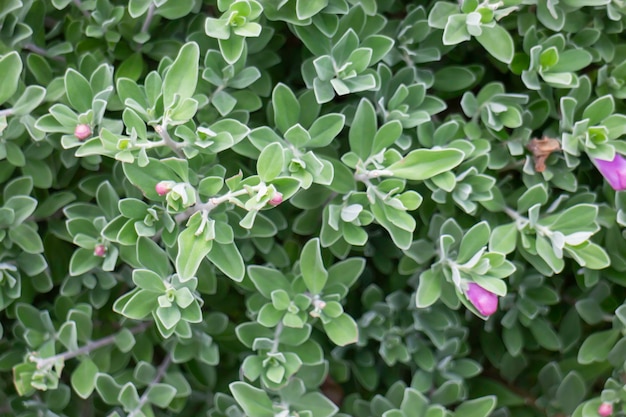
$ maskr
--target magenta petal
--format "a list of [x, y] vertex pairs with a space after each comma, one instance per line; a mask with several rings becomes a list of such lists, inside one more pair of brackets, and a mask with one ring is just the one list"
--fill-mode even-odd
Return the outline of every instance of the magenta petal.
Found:
[[489, 316], [495, 313], [498, 308], [498, 296], [475, 283], [468, 283], [468, 287], [466, 294], [470, 301], [482, 315]]
[[594, 159], [596, 167], [609, 183], [614, 190], [621, 191], [626, 189], [626, 160], [621, 154], [615, 154], [615, 158], [611, 161], [598, 159]]

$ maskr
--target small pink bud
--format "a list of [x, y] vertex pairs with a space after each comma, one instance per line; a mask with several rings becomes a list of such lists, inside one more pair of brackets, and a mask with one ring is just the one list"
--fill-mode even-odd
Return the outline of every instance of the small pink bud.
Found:
[[612, 415], [613, 413], [613, 405], [610, 403], [603, 402], [598, 408], [598, 414], [603, 417], [607, 417]]
[[273, 196], [269, 201], [269, 204], [273, 206], [276, 206], [282, 203], [283, 201], [283, 196], [281, 192], [276, 191]]
[[100, 257], [104, 257], [106, 255], [107, 249], [103, 244], [99, 244], [95, 246], [94, 251], [94, 256]]
[[597, 159], [593, 160], [597, 168], [614, 190], [619, 191], [626, 190], [626, 160], [621, 154], [616, 154], [612, 161]]
[[498, 307], [498, 296], [495, 294], [485, 289], [476, 283], [470, 282], [466, 293], [467, 297], [480, 313], [485, 316], [489, 316], [495, 313]]
[[81, 124], [77, 125], [74, 131], [74, 136], [80, 141], [82, 141], [90, 137], [92, 133], [90, 126], [86, 124]]
[[171, 187], [170, 182], [166, 181], [162, 181], [158, 183], [157, 183], [155, 187], [156, 191], [159, 196], [163, 196], [170, 192], [172, 188]]

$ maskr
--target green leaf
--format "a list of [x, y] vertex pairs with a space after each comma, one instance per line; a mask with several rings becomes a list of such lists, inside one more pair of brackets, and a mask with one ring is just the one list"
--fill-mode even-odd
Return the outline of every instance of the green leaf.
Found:
[[358, 327], [353, 318], [343, 312], [339, 317], [333, 319], [323, 324], [324, 329], [331, 341], [339, 346], [345, 346], [349, 344], [356, 343], [358, 340]]
[[349, 131], [349, 141], [351, 150], [359, 156], [364, 161], [370, 156], [375, 135], [378, 126], [377, 121], [376, 112], [371, 102], [366, 99], [362, 99], [359, 103]]
[[317, 295], [323, 290], [328, 278], [328, 273], [324, 267], [323, 261], [321, 256], [321, 252], [319, 238], [315, 238], [308, 241], [303, 248], [300, 257], [300, 268], [305, 285], [313, 295]]
[[143, 57], [141, 53], [134, 53], [127, 58], [117, 67], [115, 75], [116, 80], [122, 77], [129, 79], [133, 81], [137, 81], [141, 76], [144, 70], [145, 65]]
[[497, 400], [495, 396], [488, 396], [462, 402], [455, 410], [455, 416], [462, 417], [485, 417], [489, 416], [496, 406]]
[[254, 387], [244, 382], [234, 382], [228, 385], [234, 397], [243, 410], [246, 416], [253, 417], [274, 417], [275, 415], [273, 407], [273, 403], [265, 391]]
[[170, 265], [168, 256], [162, 248], [155, 242], [153, 240], [146, 237], [139, 237], [137, 244], [137, 258], [144, 267], [153, 271], [158, 275], [162, 277], [168, 276], [170, 272]]
[[585, 49], [579, 48], [581, 49], [570, 49], [560, 52], [559, 57], [559, 62], [549, 69], [554, 72], [575, 72], [580, 71], [589, 65], [593, 60], [593, 55]]
[[566, 253], [573, 257], [580, 265], [593, 270], [603, 269], [611, 265], [611, 260], [605, 250], [600, 246], [592, 242], [588, 241], [577, 246], [572, 246], [566, 245], [564, 249]]
[[19, 116], [25, 115], [29, 113], [35, 109], [42, 102], [44, 98], [46, 93], [46, 89], [42, 87], [34, 85], [30, 85], [32, 86], [28, 86], [13, 106], [13, 114]]
[[284, 154], [284, 150], [281, 144], [277, 142], [274, 142], [265, 147], [262, 151], [257, 162], [257, 171], [262, 181], [269, 182], [273, 180], [282, 173], [285, 161]]
[[574, 233], [584, 228], [595, 224], [598, 213], [598, 206], [591, 204], [578, 204], [558, 213], [541, 219], [538, 223], [541, 225], [549, 227], [552, 230], [557, 230], [567, 234]]
[[[388, 36], [378, 34], [369, 36], [362, 41], [359, 48], [367, 48], [371, 49], [371, 56], [369, 60], [368, 66], [371, 66], [375, 64], [385, 57], [394, 46], [394, 39]], [[363, 3], [360, 4], [363, 6]]]
[[132, 382], [128, 382], [123, 385], [118, 398], [119, 401], [124, 408], [129, 410], [133, 410], [138, 408], [140, 404], [140, 401], [136, 386]]
[[607, 5], [611, 3], [611, 0], [562, 0], [564, 4], [576, 8], [580, 8], [588, 6], [589, 7], [598, 6], [602, 6]]
[[454, 14], [458, 14], [459, 10], [458, 5], [453, 3], [444, 2], [438, 1], [434, 5], [428, 17], [428, 25], [433, 28], [441, 29], [445, 28], [448, 21], [449, 16]]
[[177, 390], [172, 386], [168, 384], [160, 383], [150, 384], [146, 392], [146, 395], [150, 403], [155, 405], [160, 408], [164, 408], [168, 407], [177, 394]]
[[296, 14], [299, 20], [305, 20], [310, 18], [317, 14], [328, 5], [329, 0], [296, 0]]
[[309, 133], [311, 140], [306, 144], [306, 148], [324, 147], [329, 145], [341, 131], [343, 129], [345, 121], [345, 117], [343, 114], [331, 113], [317, 118], [312, 124]]
[[470, 39], [471, 37], [467, 29], [466, 16], [465, 14], [454, 14], [449, 16], [447, 22], [446, 22], [442, 40], [444, 45], [455, 45], [461, 43]]
[[102, 259], [94, 255], [92, 250], [81, 248], [79, 248], [74, 251], [70, 260], [70, 276], [76, 276], [81, 275], [92, 270], [94, 268], [102, 263]]
[[606, 95], [596, 99], [585, 108], [582, 115], [583, 119], [589, 119], [589, 125], [596, 125], [609, 116], [614, 112], [615, 108], [615, 103], [612, 95]]
[[392, 164], [387, 169], [392, 172], [394, 176], [412, 180], [424, 180], [452, 169], [461, 163], [464, 158], [464, 152], [454, 149], [418, 149], [412, 151], [399, 161]]
[[543, 347], [549, 350], [556, 351], [560, 350], [562, 346], [561, 341], [558, 335], [553, 328], [545, 319], [541, 318], [535, 318], [530, 325], [530, 329], [532, 334], [538, 343]]
[[67, 98], [74, 109], [81, 113], [84, 113], [92, 108], [93, 93], [90, 85], [87, 79], [82, 74], [71, 68], [67, 70], [65, 77], [65, 87]]
[[328, 286], [340, 284], [348, 289], [356, 282], [364, 270], [365, 266], [365, 258], [350, 258], [345, 260], [335, 263], [328, 269]]
[[293, 145], [297, 148], [301, 148], [305, 147], [311, 138], [309, 133], [300, 124], [296, 124], [287, 130], [284, 134], [284, 138]]
[[527, 212], [530, 208], [538, 204], [542, 205], [546, 203], [548, 198], [548, 194], [546, 186], [542, 183], [539, 183], [527, 189], [519, 198], [517, 202], [517, 208], [519, 213], [523, 213]]
[[[4, 208], [13, 211], [13, 217], [12, 225], [18, 225], [22, 223], [28, 219], [32, 215], [35, 210], [37, 206], [37, 200], [32, 197], [23, 195], [16, 195], [9, 198], [5, 201]], [[8, 186], [5, 190], [5, 199], [7, 195]]]
[[205, 33], [209, 36], [216, 39], [227, 39], [231, 36], [231, 32], [230, 27], [226, 19], [220, 19], [209, 17], [207, 17], [205, 23]]
[[2, 74], [2, 87], [0, 87], [0, 104], [4, 103], [15, 94], [19, 85], [19, 80], [22, 73], [23, 65], [18, 52], [13, 51], [0, 57], [0, 74]]
[[290, 128], [298, 123], [300, 115], [300, 104], [296, 97], [289, 87], [282, 83], [278, 83], [272, 93], [272, 104], [274, 116], [274, 123], [276, 127], [280, 132], [285, 133]]
[[135, 289], [116, 300], [113, 306], [114, 311], [126, 317], [137, 320], [142, 320], [152, 313], [158, 306], [157, 294], [147, 291], [135, 288]]
[[548, 239], [542, 236], [536, 236], [536, 247], [538, 255], [547, 263], [554, 272], [558, 273], [562, 271], [565, 265], [564, 260], [555, 253], [552, 246], [548, 241]]
[[238, 282], [242, 281], [245, 274], [245, 265], [242, 257], [237, 247], [234, 243], [223, 244], [216, 241], [213, 245], [213, 247], [208, 254], [208, 259], [226, 275], [233, 280]]
[[373, 140], [373, 145], [371, 150], [371, 154], [376, 154], [396, 143], [402, 134], [402, 124], [399, 120], [394, 120], [384, 124], [376, 133]]
[[151, 292], [159, 294], [161, 293], [165, 293], [167, 289], [162, 277], [153, 271], [146, 269], [135, 269], [132, 273], [132, 277], [133, 281], [137, 286], [139, 288]]
[[90, 358], [85, 358], [72, 373], [71, 378], [71, 383], [72, 387], [79, 397], [86, 399], [91, 395], [95, 387], [98, 372], [98, 368]]
[[258, 290], [265, 298], [270, 299], [273, 291], [278, 290], [290, 291], [290, 284], [281, 272], [277, 270], [262, 266], [250, 265], [247, 270], [249, 277]]
[[429, 269], [420, 274], [416, 297], [416, 304], [417, 308], [425, 308], [430, 306], [436, 302], [441, 295], [442, 289], [442, 285], [441, 278], [430, 269]]
[[490, 235], [490, 228], [487, 222], [483, 221], [473, 226], [462, 238], [456, 262], [459, 263], [464, 263], [468, 261], [482, 248], [487, 245]]
[[496, 24], [494, 27], [485, 26], [481, 26], [483, 32], [478, 36], [475, 37], [481, 45], [494, 57], [500, 61], [509, 64], [512, 62], [515, 52], [514, 43], [510, 33], [500, 25]]
[[568, 373], [559, 386], [556, 393], [556, 398], [562, 409], [567, 415], [571, 415], [577, 406], [578, 405], [576, 401], [572, 401], [573, 398], [579, 399], [584, 398], [586, 394], [586, 385], [584, 380], [575, 370]]
[[173, 329], [178, 323], [181, 319], [181, 312], [177, 306], [163, 307], [158, 306], [156, 309], [155, 313], [157, 320], [158, 318], [157, 324], [159, 323], [167, 330]]
[[245, 45], [245, 38], [238, 36], [232, 36], [228, 39], [218, 39], [220, 50], [225, 61], [229, 64], [234, 64], [240, 58], [243, 53]]
[[38, 233], [29, 224], [23, 223], [10, 229], [8, 234], [11, 240], [27, 253], [36, 254], [43, 252], [43, 243]]
[[506, 224], [498, 226], [493, 230], [489, 239], [489, 251], [497, 252], [505, 254], [508, 254], [514, 251], [516, 247], [518, 231], [517, 227], [515, 223]]
[[202, 261], [210, 252], [214, 241], [205, 239], [202, 234], [198, 236], [195, 234], [198, 227], [200, 219], [196, 221], [189, 223], [187, 228], [180, 233], [177, 240], [178, 244], [178, 253], [175, 262], [177, 272], [183, 281], [194, 277]]
[[163, 104], [166, 109], [171, 107], [174, 104], [175, 96], [178, 95], [180, 101], [192, 97], [196, 89], [198, 74], [199, 48], [198, 43], [191, 42], [184, 45], [180, 50], [176, 58], [168, 70], [163, 81]]
[[132, 332], [126, 328], [122, 328], [115, 336], [115, 345], [121, 352], [126, 353], [130, 351], [136, 343], [136, 340]]
[[546, 49], [541, 52], [539, 62], [541, 66], [544, 70], [553, 67], [559, 60], [559, 50], [553, 46]]
[[605, 330], [607, 331], [596, 332], [587, 337], [580, 347], [577, 358], [579, 363], [585, 365], [593, 363], [606, 361], [609, 353], [617, 341], [620, 335], [619, 330]]

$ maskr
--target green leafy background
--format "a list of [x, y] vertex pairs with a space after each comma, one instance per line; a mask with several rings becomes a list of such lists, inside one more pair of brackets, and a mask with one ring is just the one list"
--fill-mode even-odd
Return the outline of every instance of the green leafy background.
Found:
[[[626, 153], [626, 50], [623, 37], [626, 6], [617, 0], [399, 1], [395, 0], [5, 0], [0, 9], [0, 415], [21, 416], [402, 417], [597, 416], [600, 403], [612, 403], [616, 415], [624, 414], [626, 348], [625, 257], [626, 193], [612, 190], [592, 162]], [[465, 294], [472, 282], [499, 296], [499, 310], [490, 317], [482, 316]], [[74, 133], [77, 127], [90, 132], [87, 139]]]

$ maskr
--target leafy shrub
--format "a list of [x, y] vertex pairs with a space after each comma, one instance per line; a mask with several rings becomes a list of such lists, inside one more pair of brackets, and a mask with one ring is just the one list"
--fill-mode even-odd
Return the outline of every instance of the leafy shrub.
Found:
[[622, 0], [465, 0], [461, 1], [345, 0], [8, 0], [1, 2], [0, 99], [0, 240], [0, 414], [14, 416], [409, 417], [566, 416], [624, 415], [626, 364], [626, 243], [622, 229], [626, 224], [626, 115], [626, 45], [622, 36], [626, 6]]

